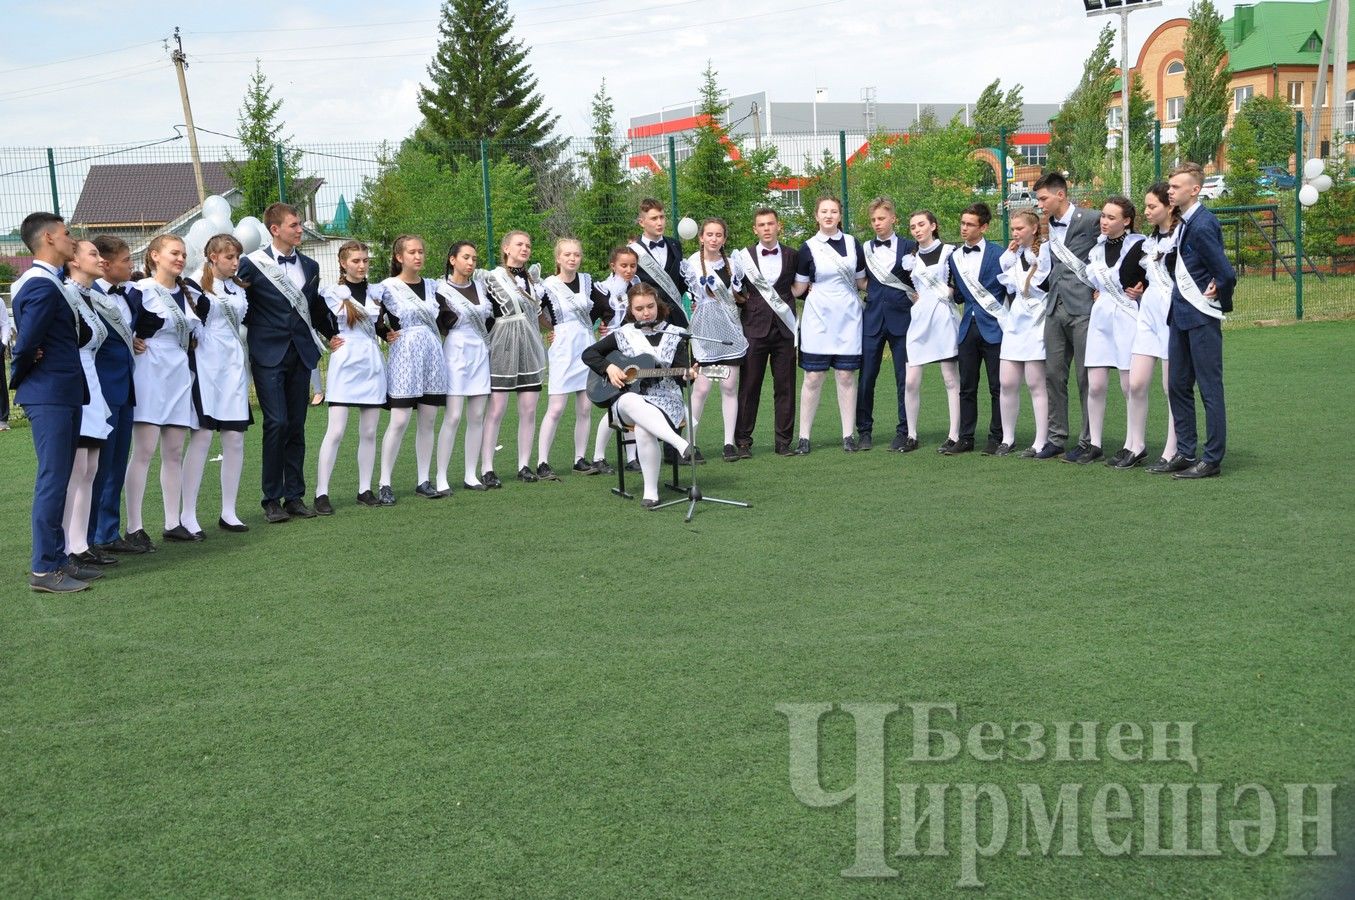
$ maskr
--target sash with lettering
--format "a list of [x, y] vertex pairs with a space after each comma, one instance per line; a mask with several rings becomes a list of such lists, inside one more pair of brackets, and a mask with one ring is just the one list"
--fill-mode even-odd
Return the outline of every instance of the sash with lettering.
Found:
[[111, 328], [120, 337], [130, 350], [134, 352], [134, 335], [123, 318], [121, 310], [117, 304], [107, 295], [97, 290], [91, 290], [91, 300], [94, 306]]
[[[1026, 312], [1033, 315], [1043, 308], [1046, 302], [1046, 294], [1042, 293], [1038, 296], [1033, 296], [1028, 293], [1034, 286], [1033, 282], [1040, 276], [1039, 268], [1041, 259], [1047, 258], [1042, 254], [1038, 254], [1033, 262], [1027, 261], [1026, 256], [1030, 251], [1028, 247], [1019, 249], [1018, 264], [1020, 271], [1018, 277], [1020, 286], [1018, 289], [1016, 299], [1012, 302], [1019, 302], [1023, 304]], [[1026, 268], [1028, 263], [1031, 268]]]
[[798, 347], [798, 323], [794, 311], [779, 295], [772, 284], [761, 273], [747, 248], [741, 248], [737, 253], [742, 255], [741, 263], [745, 279], [755, 287], [766, 303], [791, 332]]
[[1086, 264], [1070, 249], [1061, 241], [1055, 240], [1051, 237], [1048, 242], [1055, 255], [1079, 280], [1090, 287], [1086, 272]]
[[[806, 242], [810, 247], [811, 253], [815, 261], [816, 268], [827, 267], [830, 271], [834, 271], [845, 280], [852, 291], [856, 293], [856, 268], [845, 256], [840, 255], [825, 243], [812, 238]], [[844, 248], [849, 246], [845, 232], [840, 232], [844, 241]], [[861, 252], [858, 246], [857, 252]]]
[[[535, 297], [521, 288], [513, 277], [502, 266], [489, 271], [485, 278], [484, 283], [489, 292], [493, 294], [503, 308], [516, 310], [512, 315], [529, 316], [534, 319], [540, 316], [540, 309]], [[529, 273], [529, 282], [533, 281]]]
[[648, 249], [635, 242], [631, 245], [636, 251], [639, 266], [667, 296], [669, 303], [677, 304], [681, 302], [682, 293], [667, 273], [657, 262]]
[[108, 328], [96, 310], [92, 296], [98, 291], [91, 289], [88, 295], [84, 290], [72, 282], [72, 286], [76, 288], [82, 298], [91, 302], [78, 305], [78, 311], [81, 317], [90, 328], [94, 336], [89, 345], [96, 350], [106, 340], [108, 333]]
[[[230, 303], [213, 296], [212, 300], [218, 307], [229, 326], [232, 333], [242, 348], [246, 348], [246, 343], [241, 333], [242, 321], [236, 314]], [[228, 296], [239, 296], [223, 285], [222, 293]]]
[[304, 323], [316, 346], [322, 355], [326, 352], [327, 347], [314, 329], [307, 301], [283, 270], [272, 261], [251, 256], [250, 259], [288, 301], [291, 306]]
[[950, 301], [949, 286], [939, 273], [946, 269], [948, 261], [956, 248], [952, 245], [943, 245], [937, 263], [933, 266], [927, 266], [921, 257], [920, 251], [914, 254], [916, 261], [911, 273], [915, 282], [919, 280], [937, 297], [938, 301], [946, 303], [957, 323], [961, 316], [961, 311]]
[[[428, 327], [438, 337], [439, 331], [436, 316], [424, 307], [424, 302], [413, 291], [408, 285], [397, 277], [390, 277], [383, 282], [383, 286], [399, 296], [402, 300], [401, 309], [402, 314], [407, 306], [417, 319], [418, 323]], [[435, 297], [438, 296], [435, 290]]]
[[[138, 289], [144, 294], [153, 293], [157, 296], [168, 315], [168, 319], [175, 330], [177, 339], [181, 349], [188, 351], [192, 335], [192, 325], [189, 321], [185, 312], [181, 309], [169, 290], [150, 277], [137, 284]], [[185, 288], [185, 304], [190, 303], [189, 289]]]
[[[437, 292], [439, 296], [443, 297], [456, 315], [459, 321], [467, 322], [482, 342], [487, 346], [489, 345], [489, 335], [484, 321], [478, 309], [467, 300], [455, 287], [444, 281], [438, 288]], [[476, 281], [472, 279], [471, 286], [475, 285]]]
[[1170, 301], [1173, 278], [1166, 265], [1166, 259], [1175, 244], [1175, 234], [1170, 233], [1165, 235], [1156, 234], [1150, 239], [1154, 243], [1151, 251], [1145, 254], [1148, 264], [1151, 284]]
[[867, 267], [879, 282], [885, 286], [903, 292], [910, 302], [916, 302], [916, 290], [896, 276], [891, 269], [885, 266], [877, 257], [873, 250], [863, 249]]
[[[1108, 294], [1121, 310], [1132, 315], [1137, 315], [1138, 309], [1137, 303], [1125, 295], [1120, 281], [1118, 264], [1114, 269], [1106, 264], [1103, 254], [1097, 262], [1088, 262], [1087, 269], [1089, 276], [1095, 276], [1097, 289], [1104, 294]], [[1123, 262], [1123, 254], [1130, 248], [1126, 246], [1122, 252], [1120, 262]]]
[[[972, 296], [979, 305], [1001, 325], [1005, 324], [1008, 312], [1004, 303], [993, 296], [991, 292], [978, 280], [977, 273], [971, 273], [966, 266], [961, 265], [964, 259], [957, 260], [955, 269]], [[982, 253], [979, 261], [981, 269], [982, 263]]]
[[[357, 328], [367, 337], [374, 341], [378, 340], [375, 328], [367, 311], [365, 304], [359, 304], [354, 300], [351, 288], [342, 283], [336, 286], [333, 296], [337, 297], [342, 302], [352, 302], [362, 310], [362, 314], [359, 316]], [[341, 309], [335, 316], [336, 320], [348, 321], [347, 312]], [[371, 285], [367, 290], [371, 291]]]
[[544, 280], [544, 286], [554, 299], [562, 312], [572, 313], [575, 320], [587, 330], [591, 331], [593, 323], [589, 315], [592, 303], [580, 304], [579, 297], [587, 298], [591, 293], [591, 278], [585, 273], [580, 273], [576, 276], [580, 279], [580, 293], [574, 294], [558, 276], [553, 275]]
[[1221, 320], [1225, 317], [1217, 300], [1206, 297], [1191, 275], [1184, 261], [1184, 254], [1181, 248], [1182, 242], [1178, 241], [1177, 248], [1177, 257], [1174, 270], [1176, 287], [1187, 301], [1203, 314]]
[[71, 283], [65, 282], [42, 266], [33, 265], [17, 280], [11, 286], [11, 297], [17, 296], [21, 287], [30, 279], [43, 277], [57, 285], [71, 310], [74, 317], [76, 330], [78, 334], [78, 325], [81, 318], [79, 293]]

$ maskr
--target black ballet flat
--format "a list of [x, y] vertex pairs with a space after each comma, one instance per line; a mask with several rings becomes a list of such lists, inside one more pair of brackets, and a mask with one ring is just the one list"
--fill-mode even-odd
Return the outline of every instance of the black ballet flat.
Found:
[[169, 541], [174, 542], [191, 543], [198, 542], [204, 539], [200, 532], [190, 532], [181, 524], [171, 529], [164, 530], [162, 534], [163, 539]]
[[463, 489], [469, 491], [484, 492], [488, 490], [488, 487], [482, 483], [471, 484], [463, 481]]
[[224, 518], [219, 518], [218, 525], [219, 529], [227, 532], [236, 533], [243, 533], [249, 531], [249, 526], [243, 523], [237, 524], [232, 524], [225, 521]]

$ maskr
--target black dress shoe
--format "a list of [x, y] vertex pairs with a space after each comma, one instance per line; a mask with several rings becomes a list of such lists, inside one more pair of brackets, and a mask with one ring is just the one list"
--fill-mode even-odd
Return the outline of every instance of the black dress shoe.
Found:
[[316, 517], [316, 513], [305, 505], [300, 498], [286, 501], [283, 508], [291, 517], [307, 519]]
[[1110, 462], [1106, 464], [1117, 469], [1130, 469], [1135, 467], [1141, 463], [1146, 457], [1146, 451], [1141, 451], [1136, 454], [1125, 450], [1123, 455], [1118, 462]]
[[92, 547], [81, 553], [71, 554], [70, 558], [79, 566], [88, 567], [92, 566], [101, 567], [116, 565], [119, 561], [116, 557], [98, 552]]
[[853, 453], [858, 452], [860, 448], [856, 438], [852, 435], [847, 435], [842, 440], [842, 448], [844, 452]]
[[78, 581], [89, 582], [103, 577], [105, 573], [101, 568], [77, 564], [73, 559], [68, 559], [67, 563], [58, 570], [68, 577]]
[[872, 432], [866, 431], [858, 433], [856, 441], [858, 451], [870, 451], [873, 447]]
[[417, 485], [415, 489], [416, 495], [429, 499], [439, 499], [439, 493], [432, 485], [430, 481], [424, 481]]
[[1079, 444], [1066, 452], [1061, 458], [1063, 462], [1072, 463], [1078, 463], [1085, 452], [1086, 452], [1090, 445], [1079, 441]]
[[[625, 465], [625, 471], [630, 472], [641, 472], [641, 467], [637, 459], [630, 459]], [[690, 464], [691, 462], [690, 457], [684, 456], [679, 460], [683, 464]]]
[[660, 500], [656, 499], [642, 499], [641, 505], [643, 509], [651, 510], [655, 508], [660, 504]]
[[243, 533], [249, 531], [249, 526], [243, 523], [235, 524], [226, 522], [223, 517], [218, 519], [218, 529], [232, 533]]
[[121, 537], [117, 537], [114, 541], [106, 544], [100, 545], [99, 549], [103, 552], [117, 554], [129, 554], [138, 555], [147, 552], [144, 548], [132, 543], [125, 538]]
[[1032, 446], [1023, 450], [1018, 454], [1018, 458], [1032, 459], [1037, 457], [1039, 452], [1036, 448]]
[[558, 476], [548, 462], [542, 462], [538, 464], [535, 474], [539, 480], [546, 481], [556, 481], [560, 480]]
[[315, 497], [313, 505], [314, 512], [318, 515], [323, 516], [330, 516], [334, 514], [334, 510], [327, 494], [323, 494]]
[[606, 459], [600, 458], [591, 462], [587, 475], [608, 475], [615, 474], [615, 470]]
[[944, 451], [943, 455], [952, 456], [970, 452], [974, 449], [973, 440], [963, 438], [954, 442], [948, 449]]
[[463, 489], [470, 491], [483, 492], [487, 491], [488, 489], [485, 484], [481, 483], [472, 484], [463, 481]]
[[383, 485], [378, 487], [377, 500], [379, 506], [386, 507], [396, 505], [397, 501], [391, 486], [387, 485]]
[[200, 542], [205, 540], [205, 531], [199, 530], [192, 533], [196, 541]]
[[780, 444], [775, 446], [774, 451], [776, 455], [783, 456], [792, 456], [796, 454], [794, 450], [789, 444]]
[[175, 542], [199, 542], [201, 539], [180, 524], [171, 529], [165, 530], [162, 535], [165, 540]]
[[369, 507], [374, 507], [379, 505], [378, 497], [369, 489], [357, 495], [356, 502]]
[[142, 553], [153, 553], [157, 551], [155, 546], [144, 529], [133, 532], [129, 532], [126, 536], [126, 540], [130, 543], [139, 548], [137, 552]]
[[267, 501], [264, 505], [265, 521], [271, 524], [281, 523], [289, 521], [291, 517], [283, 508], [281, 504], [276, 501]]
[[811, 444], [809, 438], [801, 437], [798, 441], [792, 455], [800, 456], [809, 455], [811, 452]]
[[[680, 461], [683, 465], [704, 464], [706, 460], [698, 447], [691, 445], [686, 452], [681, 457]], [[629, 468], [633, 462], [635, 465], [634, 472], [639, 470], [638, 460], [632, 460], [627, 466], [628, 472], [633, 470]]]
[[690, 451], [694, 453], [696, 464], [704, 464], [706, 460], [699, 447], [692, 447]]
[[990, 456], [997, 455], [998, 450], [1001, 445], [1001, 442], [990, 438], [981, 452], [981, 455], [986, 455]]
[[1197, 463], [1196, 459], [1184, 456], [1178, 453], [1169, 460], [1160, 459], [1158, 463], [1148, 467], [1146, 471], [1152, 474], [1172, 474], [1184, 471]]
[[1035, 455], [1035, 459], [1044, 460], [1059, 457], [1064, 453], [1064, 447], [1053, 443], [1046, 443]]
[[572, 471], [576, 473], [586, 475], [597, 474], [594, 470], [593, 466], [589, 461], [582, 457], [575, 461], [572, 467]]
[[727, 462], [734, 462], [740, 459], [739, 453], [736, 447], [731, 444], [724, 444], [722, 450], [722, 458]]
[[1014, 447], [1010, 444], [1003, 442], [998, 445], [991, 455], [999, 457], [1005, 457], [1011, 455], [1014, 451]]
[[937, 449], [937, 453], [944, 455], [946, 454], [956, 445], [957, 441], [947, 438]]
[[1132, 455], [1127, 448], [1122, 448], [1104, 462], [1107, 467], [1116, 467], [1120, 461], [1128, 456]]
[[1080, 465], [1087, 465], [1105, 457], [1101, 447], [1096, 445], [1089, 445], [1083, 449], [1075, 462]]
[[489, 489], [498, 489], [502, 487], [501, 481], [493, 470], [489, 470], [482, 474], [482, 483]]
[[1216, 477], [1222, 473], [1219, 464], [1201, 460], [1188, 468], [1173, 474], [1173, 478], [1180, 479], [1198, 479]]
[[753, 455], [751, 451], [751, 444], [737, 444], [738, 458], [741, 460], [751, 459]]
[[537, 483], [540, 479], [528, 466], [524, 466], [517, 471], [517, 479], [525, 483]]
[[903, 448], [908, 439], [907, 434], [896, 434], [890, 444], [889, 450], [892, 452], [904, 452]]
[[919, 443], [916, 437], [905, 437], [900, 447], [899, 452], [904, 453], [909, 453], [918, 450]]

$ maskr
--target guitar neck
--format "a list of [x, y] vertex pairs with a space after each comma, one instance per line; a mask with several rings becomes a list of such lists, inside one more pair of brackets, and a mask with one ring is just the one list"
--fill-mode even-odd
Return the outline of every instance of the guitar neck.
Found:
[[660, 368], [658, 369], [640, 369], [635, 372], [634, 377], [638, 379], [660, 378], [667, 377], [680, 377], [686, 374], [688, 370], [681, 368]]

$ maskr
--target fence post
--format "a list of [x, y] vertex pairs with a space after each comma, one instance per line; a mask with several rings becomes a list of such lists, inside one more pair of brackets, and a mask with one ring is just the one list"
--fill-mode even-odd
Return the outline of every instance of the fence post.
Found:
[[679, 207], [676, 164], [677, 166], [676, 154], [675, 137], [671, 135], [668, 138], [668, 162], [670, 201], [671, 212], [668, 217], [673, 237], [678, 238], [677, 228], [680, 214]]
[[494, 245], [494, 231], [491, 198], [490, 166], [488, 156], [488, 143], [486, 139], [480, 139], [482, 186], [486, 233], [486, 259], [492, 262], [486, 267], [492, 269], [492, 263], [497, 258]]
[[48, 171], [49, 175], [52, 204], [53, 214], [60, 216], [59, 196], [57, 184], [53, 148], [47, 148]]
[[846, 140], [845, 130], [839, 131], [840, 177], [842, 212], [841, 230], [846, 231], [850, 230], [850, 211], [848, 191]]
[[1302, 111], [1296, 111], [1295, 142], [1295, 257], [1295, 314], [1298, 321], [1303, 319], [1303, 262], [1304, 258], [1303, 239], [1303, 207], [1299, 198], [1303, 183], [1304, 155], [1304, 119]]
[[1154, 134], [1153, 138], [1154, 156], [1154, 183], [1160, 183], [1162, 179], [1161, 136], [1161, 121], [1155, 118], [1154, 123]]
[[280, 143], [275, 145], [276, 172], [277, 178], [279, 202], [288, 203], [286, 188], [285, 163], [283, 147]]
[[1007, 176], [1007, 144], [1008, 138], [1006, 126], [1001, 126], [999, 133], [999, 148], [1000, 189], [999, 200], [1002, 217], [1002, 240], [1004, 246], [1010, 242], [1009, 219], [1009, 212], [1006, 200], [1009, 189], [1009, 184]]

